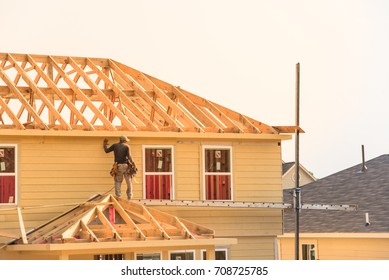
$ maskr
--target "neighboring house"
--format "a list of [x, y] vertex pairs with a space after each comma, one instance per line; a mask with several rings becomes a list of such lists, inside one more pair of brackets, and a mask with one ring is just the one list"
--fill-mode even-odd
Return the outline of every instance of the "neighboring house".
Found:
[[[385, 154], [366, 162], [364, 169], [360, 164], [344, 170], [302, 187], [302, 203], [336, 204], [357, 204], [357, 211], [312, 210], [303, 209], [300, 214], [300, 259], [338, 260], [342, 259], [351, 260], [370, 260], [389, 259], [389, 155]], [[284, 234], [279, 237], [279, 259], [294, 259], [295, 249], [295, 241], [294, 237], [295, 227], [295, 214], [293, 210], [286, 209], [284, 213]], [[284, 192], [284, 202], [291, 202], [291, 195], [289, 190]]]
[[[255, 208], [243, 203], [244, 208], [237, 208], [224, 202], [271, 202], [282, 203], [281, 154], [281, 141], [290, 139], [296, 128], [270, 126], [110, 59], [20, 54], [0, 54], [0, 244], [0, 259], [32, 259], [36, 258], [69, 259], [95, 259], [97, 248], [104, 247], [101, 258], [138, 258], [169, 259], [173, 258], [202, 259], [206, 252], [206, 259], [276, 259], [276, 236], [282, 233], [282, 210], [278, 208]], [[102, 145], [104, 137], [114, 144], [123, 133], [129, 138], [133, 158], [139, 170], [133, 182], [134, 199], [130, 206], [137, 204], [159, 210], [166, 214], [154, 216], [150, 211], [134, 212], [125, 201], [112, 199], [113, 181], [109, 174], [113, 161], [113, 155], [104, 153]], [[60, 224], [67, 225], [63, 230], [50, 230], [50, 226], [56, 227]], [[192, 225], [199, 224], [200, 233], [195, 226], [188, 228], [182, 219]], [[185, 240], [172, 242], [170, 235], [177, 236]], [[98, 200], [87, 201], [101, 193]], [[77, 219], [72, 218], [73, 213], [80, 213]], [[160, 207], [152, 203], [162, 202]], [[37, 238], [41, 244], [34, 243]]]
[[[287, 163], [283, 162], [282, 165], [282, 183], [283, 189], [288, 189], [295, 188], [296, 186], [296, 173], [295, 162], [289, 162]], [[300, 187], [317, 180], [313, 175], [313, 173], [307, 170], [303, 165], [299, 164], [300, 168], [299, 170], [300, 176], [299, 185]]]

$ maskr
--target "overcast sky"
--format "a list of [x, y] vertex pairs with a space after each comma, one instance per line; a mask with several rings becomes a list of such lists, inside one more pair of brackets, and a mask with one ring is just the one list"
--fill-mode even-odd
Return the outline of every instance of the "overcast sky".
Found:
[[[361, 145], [365, 145], [366, 160], [389, 152], [389, 1], [383, 0], [293, 0], [238, 0], [151, 0], [147, 1], [121, 0], [68, 0], [64, 1], [42, 0], [0, 0], [1, 21], [0, 28], [1, 39], [0, 52], [98, 57], [111, 58], [146, 73], [270, 125], [295, 125], [295, 64], [300, 63], [301, 102], [300, 123], [306, 133], [300, 136], [300, 162], [319, 179], [361, 162]], [[283, 142], [283, 160], [294, 161], [294, 140]]]

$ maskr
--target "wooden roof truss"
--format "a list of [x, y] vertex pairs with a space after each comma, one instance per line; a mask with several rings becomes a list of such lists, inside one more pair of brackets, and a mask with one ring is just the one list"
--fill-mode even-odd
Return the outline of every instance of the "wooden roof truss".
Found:
[[18, 54], [0, 53], [0, 129], [19, 129], [64, 130], [147, 131], [207, 132], [262, 133], [278, 134], [284, 130], [269, 126], [196, 95], [115, 61], [110, 59]]
[[214, 234], [213, 230], [207, 228], [151, 208], [129, 201], [109, 195], [99, 200], [87, 202], [75, 208], [69, 212], [38, 228], [27, 235], [28, 243], [33, 244], [60, 243], [123, 241], [168, 240], [185, 239], [213, 238]]

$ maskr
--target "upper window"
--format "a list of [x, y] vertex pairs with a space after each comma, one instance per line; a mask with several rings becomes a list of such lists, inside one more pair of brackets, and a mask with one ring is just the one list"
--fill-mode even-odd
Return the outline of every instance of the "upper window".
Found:
[[6, 144], [0, 144], [0, 204], [14, 204], [16, 201], [16, 189], [17, 183], [16, 185], [17, 178], [16, 173], [17, 169], [16, 162], [17, 156], [17, 152], [16, 145]]
[[147, 199], [173, 199], [173, 148], [164, 146], [152, 146], [144, 148], [144, 197]]
[[232, 200], [232, 172], [231, 168], [232, 164], [231, 155], [231, 147], [204, 147], [203, 153], [204, 155], [205, 196], [205, 200]]

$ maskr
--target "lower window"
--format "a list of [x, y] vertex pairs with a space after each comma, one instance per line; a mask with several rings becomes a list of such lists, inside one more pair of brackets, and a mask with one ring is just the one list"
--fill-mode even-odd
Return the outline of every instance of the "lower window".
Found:
[[141, 254], [136, 254], [136, 260], [161, 260], [161, 258], [160, 253], [139, 253]]
[[105, 255], [96, 255], [94, 256], [94, 260], [125, 260], [125, 255], [123, 254], [107, 254]]
[[171, 252], [170, 255], [170, 259], [173, 260], [194, 260], [195, 255], [194, 252], [195, 251], [178, 251], [176, 252]]
[[16, 152], [16, 145], [0, 145], [0, 204], [12, 204], [16, 202], [16, 159], [17, 157]]
[[302, 244], [302, 260], [316, 260], [316, 255], [315, 244]]
[[[227, 249], [216, 249], [215, 252], [215, 260], [227, 260]], [[203, 260], [207, 260], [208, 259], [206, 255], [206, 250], [203, 250], [202, 253], [202, 258]]]

